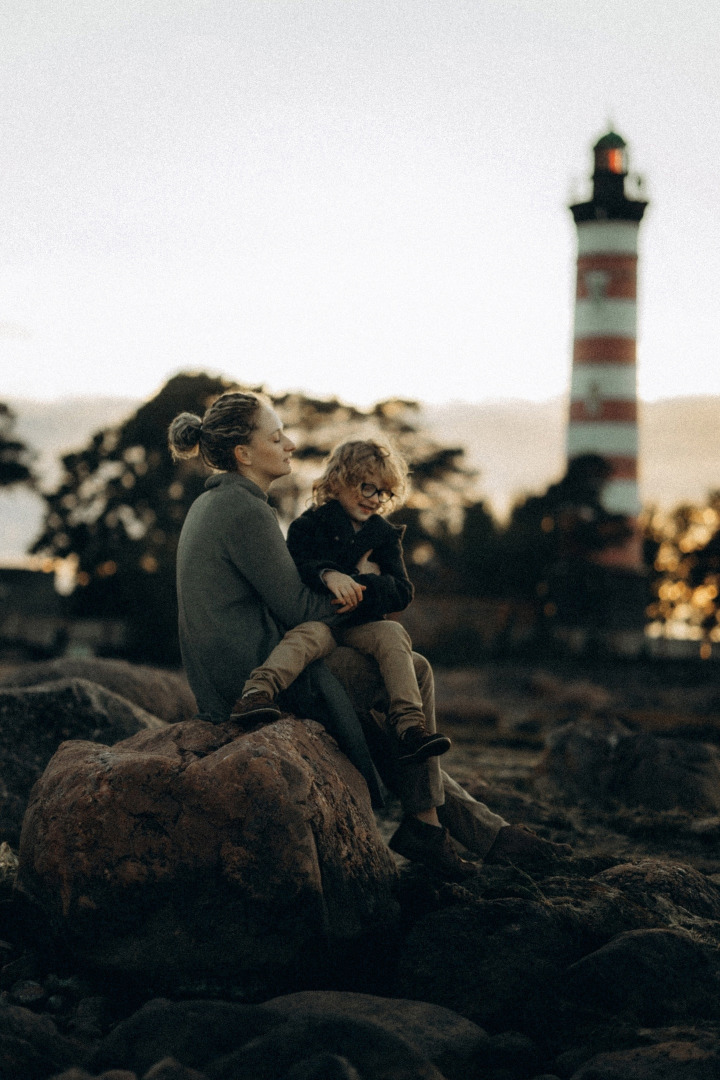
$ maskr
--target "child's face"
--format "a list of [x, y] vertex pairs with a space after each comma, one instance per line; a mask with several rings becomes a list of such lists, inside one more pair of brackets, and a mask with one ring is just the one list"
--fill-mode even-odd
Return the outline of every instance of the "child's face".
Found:
[[[352, 521], [359, 525], [364, 524], [374, 513], [383, 512], [383, 505], [380, 499], [392, 493], [382, 488], [380, 479], [372, 473], [365, 476], [359, 484], [338, 486], [333, 495], [341, 505]], [[363, 494], [363, 490], [367, 491], [371, 486], [377, 491], [372, 495]]]

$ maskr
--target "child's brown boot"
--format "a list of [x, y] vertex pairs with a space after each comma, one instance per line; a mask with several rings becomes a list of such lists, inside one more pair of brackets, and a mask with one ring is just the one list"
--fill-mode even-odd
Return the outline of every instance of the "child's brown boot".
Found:
[[430, 733], [423, 724], [416, 724], [406, 729], [398, 738], [399, 752], [399, 764], [418, 763], [422, 762], [430, 757], [439, 756], [447, 752], [451, 746], [451, 742], [448, 737], [438, 732]]
[[252, 691], [237, 700], [230, 715], [230, 720], [243, 723], [261, 720], [268, 722], [281, 717], [281, 710], [269, 694], [262, 691]]

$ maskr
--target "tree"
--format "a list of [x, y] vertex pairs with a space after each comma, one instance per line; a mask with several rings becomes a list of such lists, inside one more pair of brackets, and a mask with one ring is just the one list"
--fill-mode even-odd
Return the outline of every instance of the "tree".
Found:
[[[201, 414], [218, 395], [230, 389], [243, 389], [216, 375], [179, 373], [121, 426], [96, 433], [84, 450], [63, 457], [63, 475], [57, 489], [49, 495], [43, 531], [32, 551], [74, 561], [76, 587], [69, 601], [76, 616], [124, 619], [128, 629], [128, 650], [130, 657], [174, 665], [179, 659], [176, 631], [175, 558], [180, 529], [190, 504], [202, 490], [207, 471], [199, 458], [173, 464], [167, 449], [167, 430], [173, 418], [183, 410]], [[288, 521], [304, 509], [321, 460], [336, 442], [348, 437], [391, 436], [408, 457], [413, 468], [415, 512], [440, 534], [452, 517], [473, 474], [461, 467], [461, 450], [445, 450], [424, 436], [410, 421], [418, 407], [411, 402], [386, 401], [365, 412], [335, 399], [321, 400], [294, 393], [271, 398], [297, 445], [294, 473], [273, 486], [273, 501], [281, 517]]]
[[659, 636], [680, 637], [698, 641], [701, 655], [709, 656], [713, 643], [720, 643], [720, 490], [710, 493], [706, 504], [699, 506], [683, 504], [668, 515], [656, 511], [649, 513], [645, 531], [646, 552], [650, 555], [653, 600], [648, 609], [652, 630]]
[[172, 419], [184, 409], [202, 414], [213, 399], [232, 385], [220, 377], [182, 374], [170, 380], [159, 393], [119, 427], [95, 433], [86, 449], [62, 457], [63, 475], [55, 492], [46, 495], [47, 509], [43, 531], [31, 550], [74, 562], [76, 586], [69, 600], [71, 612], [78, 617], [125, 619], [128, 630], [127, 650], [132, 658], [174, 665], [179, 659], [176, 635], [175, 556], [180, 529], [189, 505], [202, 490], [207, 471], [198, 459], [173, 464], [167, 449], [167, 430]]
[[16, 415], [7, 404], [0, 402], [0, 487], [7, 487], [19, 484], [25, 484], [34, 487], [36, 482], [32, 469], [32, 463], [33, 455], [23, 443], [14, 437], [14, 431], [16, 420]]
[[604, 458], [594, 454], [584, 454], [572, 460], [564, 477], [540, 495], [532, 495], [514, 506], [507, 526], [492, 545], [487, 575], [495, 580], [495, 594], [519, 598], [536, 604], [538, 628], [556, 619], [562, 623], [590, 628], [599, 626], [605, 619], [606, 573], [598, 557], [607, 548], [624, 543], [633, 532], [626, 515], [608, 513], [602, 504], [601, 492], [612, 470]]

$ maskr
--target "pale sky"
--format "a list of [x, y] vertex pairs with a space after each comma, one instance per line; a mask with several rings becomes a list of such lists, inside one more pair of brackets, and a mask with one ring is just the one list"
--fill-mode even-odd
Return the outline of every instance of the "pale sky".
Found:
[[300, 389], [363, 404], [396, 394], [430, 402], [512, 397], [541, 401], [566, 392], [569, 380], [575, 235], [567, 202], [587, 196], [592, 143], [612, 125], [628, 141], [631, 170], [641, 173], [651, 205], [640, 228], [639, 381], [643, 398], [720, 393], [717, 314], [720, 291], [720, 222], [718, 195], [720, 4], [712, 0], [370, 0], [0, 0], [0, 398], [81, 395], [149, 396], [177, 370], [205, 369], [275, 390]]

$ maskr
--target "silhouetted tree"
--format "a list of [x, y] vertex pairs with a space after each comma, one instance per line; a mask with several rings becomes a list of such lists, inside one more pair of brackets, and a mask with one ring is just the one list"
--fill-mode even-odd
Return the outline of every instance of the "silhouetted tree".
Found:
[[501, 578], [498, 574], [498, 554], [500, 538], [500, 529], [492, 514], [483, 501], [472, 503], [466, 508], [459, 543], [459, 555], [458, 562], [463, 591], [472, 595], [490, 597], [499, 595], [508, 596], [507, 575]]
[[211, 401], [231, 385], [223, 379], [200, 374], [173, 377], [155, 397], [139, 408], [123, 425], [96, 433], [85, 449], [62, 457], [63, 474], [56, 491], [45, 496], [48, 504], [43, 530], [32, 551], [74, 560], [76, 587], [69, 600], [72, 613], [80, 617], [124, 618], [128, 627], [130, 656], [160, 663], [175, 663], [178, 659], [176, 636], [175, 556], [180, 527], [190, 504], [202, 490], [207, 471], [197, 459], [173, 464], [167, 450], [167, 431], [172, 418], [185, 409], [202, 414]]
[[544, 494], [530, 496], [513, 507], [508, 524], [492, 545], [487, 574], [495, 583], [494, 595], [505, 595], [533, 602], [537, 608], [539, 624], [557, 618], [566, 623], [589, 626], [597, 623], [601, 616], [604, 571], [597, 561], [598, 554], [609, 547], [623, 544], [633, 532], [626, 516], [607, 512], [601, 501], [602, 490], [611, 473], [609, 464], [600, 455], [586, 454], [571, 460], [564, 478], [548, 487]]
[[0, 402], [0, 487], [7, 487], [19, 484], [34, 486], [36, 482], [32, 469], [33, 454], [24, 443], [17, 439], [14, 434], [16, 415], [7, 404]]

